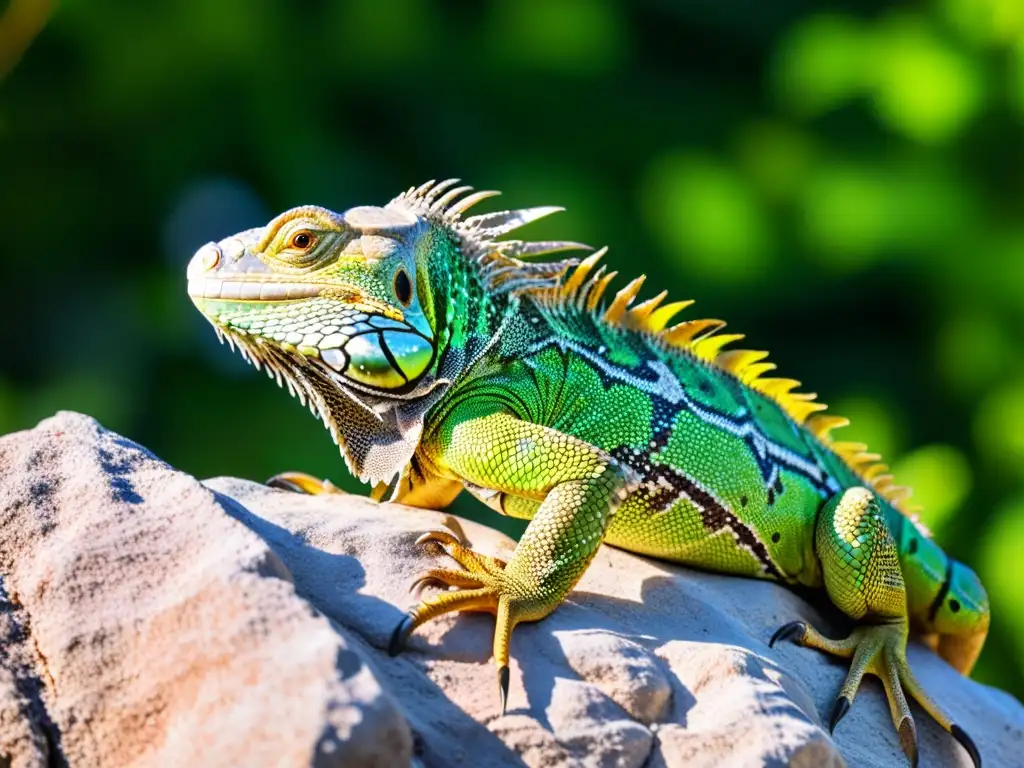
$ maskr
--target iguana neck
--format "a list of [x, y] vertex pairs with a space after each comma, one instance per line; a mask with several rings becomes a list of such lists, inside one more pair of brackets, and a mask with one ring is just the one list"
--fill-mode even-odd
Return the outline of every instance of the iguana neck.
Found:
[[468, 259], [462, 254], [457, 239], [443, 228], [437, 228], [433, 234], [435, 241], [425, 252], [426, 268], [418, 271], [425, 283], [419, 287], [429, 298], [428, 305], [433, 313], [437, 345], [435, 374], [437, 378], [454, 381], [464, 373], [480, 351], [495, 338], [514, 301], [508, 292], [491, 290], [486, 269], [479, 261]]

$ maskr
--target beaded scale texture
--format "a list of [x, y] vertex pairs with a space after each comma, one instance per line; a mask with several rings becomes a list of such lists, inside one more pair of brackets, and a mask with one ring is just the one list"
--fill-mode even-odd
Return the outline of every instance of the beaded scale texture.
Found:
[[[419, 582], [446, 588], [418, 604], [394, 632], [392, 652], [421, 624], [445, 612], [473, 610], [495, 613], [494, 655], [503, 710], [510, 680], [509, 640], [517, 622], [539, 620], [557, 608], [585, 571], [601, 543], [708, 570], [818, 588], [857, 624], [848, 639], [831, 640], [800, 621], [783, 626], [775, 636], [851, 659], [851, 671], [832, 708], [831, 727], [847, 712], [865, 672], [882, 678], [905, 753], [916, 764], [916, 734], [906, 696], [911, 696], [981, 764], [976, 746], [916, 681], [905, 658], [906, 639], [913, 632], [965, 675], [973, 667], [988, 631], [989, 611], [985, 592], [974, 572], [946, 555], [915, 520], [907, 489], [895, 485], [880, 457], [861, 444], [833, 441], [830, 431], [847, 424], [790, 379], [772, 377], [766, 352], [728, 347], [743, 337], [722, 332], [724, 322], [702, 318], [672, 322], [692, 301], [666, 302], [667, 291], [638, 302], [643, 276], [610, 293], [616, 274], [602, 266], [603, 249], [585, 257], [533, 262], [534, 257], [587, 248], [575, 242], [502, 239], [518, 227], [562, 209], [547, 207], [465, 216], [469, 208], [498, 193], [474, 192], [452, 180], [411, 188], [383, 207], [360, 206], [340, 214], [313, 205], [289, 210], [263, 226], [202, 247], [188, 267], [189, 294], [223, 339], [295, 394], [327, 427], [354, 475], [375, 485], [374, 497], [441, 509], [465, 488], [498, 513], [531, 520], [508, 563], [473, 551], [450, 532], [428, 532], [419, 541], [440, 544], [461, 568], [432, 568]], [[287, 472], [276, 483], [310, 493], [336, 492], [332, 484]]]

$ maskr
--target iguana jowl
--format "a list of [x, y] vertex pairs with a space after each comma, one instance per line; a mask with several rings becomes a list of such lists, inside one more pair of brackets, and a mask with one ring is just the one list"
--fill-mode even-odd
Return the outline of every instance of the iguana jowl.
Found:
[[[539, 208], [466, 216], [468, 209], [496, 192], [473, 192], [451, 180], [412, 188], [383, 207], [358, 207], [341, 214], [310, 205], [285, 212], [266, 225], [202, 247], [188, 266], [189, 294], [217, 331], [251, 361], [282, 381], [324, 421], [354, 475], [377, 485], [376, 496], [424, 507], [443, 508], [465, 487], [498, 512], [531, 521], [508, 563], [471, 551], [452, 535], [430, 533], [464, 569], [433, 569], [424, 577], [451, 588], [421, 602], [395, 630], [393, 652], [415, 627], [447, 611], [491, 611], [497, 616], [494, 649], [504, 710], [511, 633], [518, 622], [542, 619], [557, 607], [581, 577], [602, 541], [631, 551], [715, 571], [821, 588], [858, 626], [846, 640], [831, 640], [800, 621], [785, 626], [775, 635], [853, 660], [833, 710], [831, 727], [846, 713], [866, 672], [882, 678], [904, 750], [916, 762], [916, 735], [905, 693], [913, 698], [981, 763], [973, 743], [916, 681], [904, 656], [909, 631], [918, 634], [961, 672], [969, 674], [988, 632], [987, 594], [972, 570], [946, 556], [904, 509], [907, 490], [894, 486], [884, 464], [862, 444], [833, 442], [828, 431], [844, 424], [789, 379], [769, 378], [765, 352], [723, 348], [742, 337], [723, 333], [720, 320], [670, 321], [691, 302], [664, 303], [665, 293], [636, 304], [643, 277], [608, 295], [614, 275], [599, 264], [603, 250], [581, 260], [527, 262], [533, 256], [584, 248], [575, 243], [502, 240], [509, 232], [558, 208]], [[323, 492], [324, 486], [296, 472], [286, 479], [306, 491]]]

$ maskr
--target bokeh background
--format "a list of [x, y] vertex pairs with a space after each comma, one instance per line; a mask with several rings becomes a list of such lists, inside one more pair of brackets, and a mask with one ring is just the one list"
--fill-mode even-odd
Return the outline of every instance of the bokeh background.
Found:
[[197, 245], [264, 222], [285, 207], [314, 202], [338, 209], [383, 201], [424, 179], [458, 176], [482, 188], [502, 189], [507, 206], [562, 204], [569, 211], [534, 226], [529, 235], [611, 245], [610, 261], [624, 274], [647, 272], [650, 288], [701, 301], [691, 312], [727, 318], [757, 348], [770, 349], [783, 374], [803, 380], [854, 423], [841, 438], [866, 442], [889, 458], [899, 481], [913, 485], [925, 520], [944, 547], [982, 573], [993, 601], [993, 630], [976, 677], [1024, 695], [1024, 4], [1019, 0], [838, 1], [654, 0], [513, 0], [444, 2], [423, 0], [178, 0], [153, 4], [129, 0], [0, 0], [0, 433], [26, 428], [58, 409], [83, 410], [198, 477], [231, 473], [260, 480], [283, 469], [303, 469], [355, 490], [326, 432], [295, 402], [219, 345], [185, 295], [184, 266]]

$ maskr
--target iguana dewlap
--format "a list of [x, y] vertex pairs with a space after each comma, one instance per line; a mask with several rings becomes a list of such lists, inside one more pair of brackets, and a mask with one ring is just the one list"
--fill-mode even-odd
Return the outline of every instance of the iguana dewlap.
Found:
[[[958, 670], [970, 673], [990, 624], [987, 596], [974, 572], [945, 555], [903, 507], [907, 495], [862, 444], [832, 442], [828, 432], [847, 420], [824, 414], [812, 395], [795, 393], [796, 381], [764, 376], [773, 369], [764, 352], [723, 349], [742, 337], [719, 332], [725, 323], [715, 320], [670, 321], [691, 302], [664, 303], [665, 293], [636, 304], [643, 277], [608, 297], [613, 274], [600, 265], [602, 250], [581, 261], [527, 262], [533, 256], [584, 248], [574, 243], [501, 240], [510, 231], [559, 208], [536, 208], [466, 217], [466, 211], [494, 192], [474, 193], [452, 180], [411, 189], [381, 208], [359, 207], [340, 214], [312, 206], [289, 210], [265, 225], [202, 247], [188, 267], [189, 294], [217, 331], [258, 367], [263, 366], [322, 418], [356, 477], [378, 485], [377, 495], [423, 507], [445, 507], [464, 487], [502, 514], [531, 520], [508, 563], [471, 551], [451, 534], [429, 533], [463, 569], [431, 569], [423, 578], [450, 588], [420, 603], [394, 632], [393, 652], [416, 626], [446, 612], [471, 610], [495, 613], [494, 655], [504, 707], [508, 684], [509, 638], [517, 622], [540, 620], [559, 605], [585, 571], [602, 541], [631, 551], [711, 570], [819, 588], [858, 624], [848, 639], [831, 640], [799, 621], [775, 634], [853, 660], [831, 716], [832, 727], [848, 710], [865, 672], [882, 678], [905, 752], [916, 763], [916, 735], [906, 696], [913, 698], [981, 763], [972, 742], [915, 680], [904, 655], [909, 632], [920, 635]], [[289, 480], [305, 490], [325, 490], [299, 474]]]

